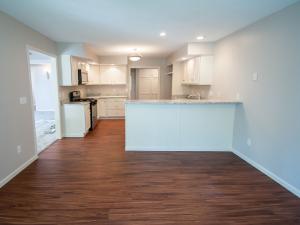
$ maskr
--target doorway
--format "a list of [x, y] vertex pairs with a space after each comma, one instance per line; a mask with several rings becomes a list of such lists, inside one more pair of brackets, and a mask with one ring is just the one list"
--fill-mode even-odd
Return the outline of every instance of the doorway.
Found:
[[40, 153], [56, 141], [56, 140], [61, 138], [60, 125], [60, 114], [58, 92], [58, 82], [57, 75], [56, 58], [35, 50], [28, 49], [29, 67], [30, 77], [32, 92], [32, 103], [34, 123], [36, 142], [36, 149], [37, 153]]
[[143, 100], [148, 99], [146, 100], [152, 99], [156, 100], [159, 99], [160, 95], [159, 86], [159, 69], [157, 68], [134, 68], [136, 69], [131, 69], [131, 99], [138, 99]]

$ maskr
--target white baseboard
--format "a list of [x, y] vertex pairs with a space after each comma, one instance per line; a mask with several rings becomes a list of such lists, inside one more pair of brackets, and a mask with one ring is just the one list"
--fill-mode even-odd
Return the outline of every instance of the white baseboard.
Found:
[[186, 151], [205, 152], [231, 152], [231, 149], [227, 148], [229, 149], [202, 149], [204, 150], [199, 149], [199, 147], [188, 146], [184, 147], [172, 146], [174, 147], [166, 146], [153, 146], [147, 147], [129, 146], [125, 146], [125, 150], [128, 151], [158, 151], [156, 152], [163, 151], [174, 151], [172, 152], [179, 151]]
[[295, 195], [299, 198], [300, 198], [300, 190], [287, 182], [272, 172], [266, 169], [266, 168], [259, 164], [254, 161], [247, 156], [238, 151], [237, 151], [233, 149], [232, 152], [245, 161], [263, 173], [282, 186], [289, 191]]
[[38, 158], [38, 155], [34, 155], [34, 156], [19, 167], [6, 177], [2, 180], [0, 182], [0, 188], [1, 188], [17, 175], [28, 166]]

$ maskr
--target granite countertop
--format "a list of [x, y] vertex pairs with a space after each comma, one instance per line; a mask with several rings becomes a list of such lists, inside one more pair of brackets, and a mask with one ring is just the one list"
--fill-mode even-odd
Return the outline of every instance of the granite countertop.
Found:
[[98, 96], [89, 96], [86, 98], [94, 98], [98, 99], [111, 98], [126, 98], [129, 96], [106, 96], [102, 95], [104, 96], [100, 95]]
[[128, 100], [124, 103], [127, 104], [239, 104], [243, 103], [241, 101], [233, 100], [227, 100], [213, 99], [203, 100], [205, 99], [200, 100], [182, 99], [179, 99], [175, 100]]

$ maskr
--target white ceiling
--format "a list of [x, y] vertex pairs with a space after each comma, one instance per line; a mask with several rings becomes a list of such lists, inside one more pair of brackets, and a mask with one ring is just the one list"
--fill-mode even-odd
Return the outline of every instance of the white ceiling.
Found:
[[[298, 0], [21, 0], [0, 0], [0, 10], [14, 17], [53, 40], [65, 42], [81, 42], [90, 44], [99, 55], [107, 55], [128, 54], [136, 47], [144, 56], [165, 56], [176, 50], [188, 42], [195, 42], [197, 34], [206, 36], [205, 41], [215, 41], [241, 28], [273, 13], [297, 1]], [[163, 38], [159, 37], [161, 31], [167, 32], [167, 36]]]

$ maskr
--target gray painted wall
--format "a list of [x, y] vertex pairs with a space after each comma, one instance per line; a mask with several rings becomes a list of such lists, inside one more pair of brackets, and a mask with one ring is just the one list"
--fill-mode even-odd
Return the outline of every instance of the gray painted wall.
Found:
[[[0, 65], [1, 71], [0, 94], [0, 103], [1, 107], [0, 114], [0, 184], [1, 187], [1, 181], [35, 155], [35, 151], [33, 127], [33, 121], [31, 107], [31, 93], [26, 48], [27, 44], [52, 54], [56, 54], [56, 47], [55, 43], [47, 38], [18, 22], [14, 19], [0, 12]], [[28, 103], [24, 105], [20, 105], [19, 100], [21, 96], [27, 97]], [[17, 145], [22, 145], [22, 154], [17, 153]]]
[[[216, 43], [215, 54], [216, 75], [213, 90], [214, 96], [220, 96], [224, 98], [236, 98], [238, 92], [244, 105], [238, 108], [234, 132], [233, 148], [283, 181], [288, 186], [300, 195], [300, 78], [300, 2], [275, 14], [231, 35]], [[251, 75], [257, 71], [259, 80], [253, 81]], [[248, 146], [247, 141], [249, 137], [253, 144]]]

